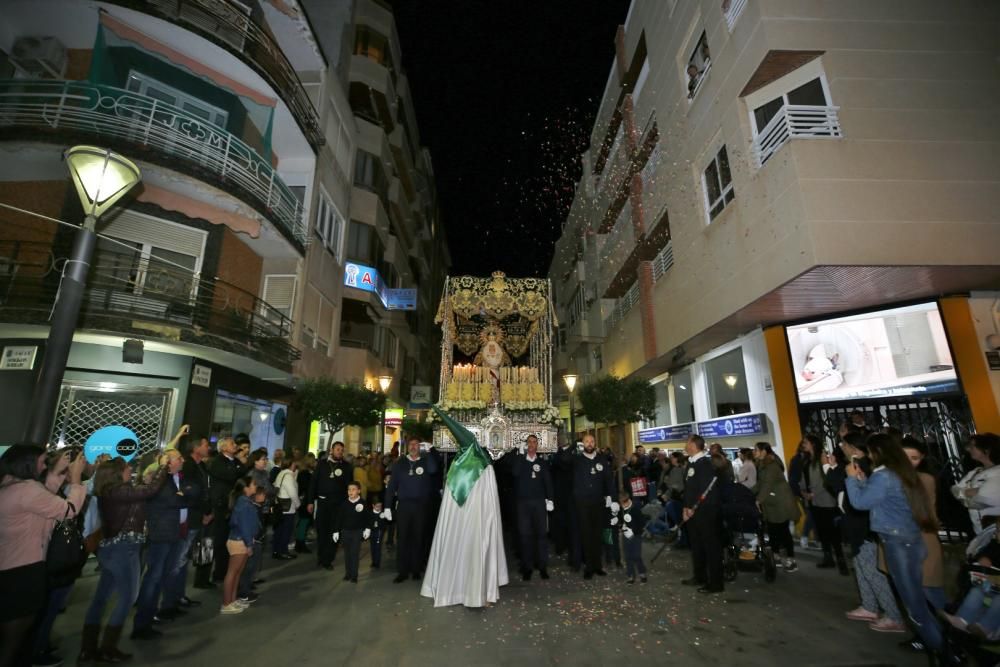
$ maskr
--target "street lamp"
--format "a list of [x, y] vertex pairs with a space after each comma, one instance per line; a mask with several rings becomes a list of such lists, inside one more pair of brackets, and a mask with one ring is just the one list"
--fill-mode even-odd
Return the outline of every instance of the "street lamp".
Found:
[[[385, 425], [385, 403], [383, 406], [380, 417], [380, 423], [381, 431], [378, 450], [380, 455], [384, 453]], [[386, 394], [391, 384], [393, 378], [389, 375], [383, 375], [378, 377], [378, 382], [383, 395]]]
[[570, 411], [570, 433], [573, 440], [570, 444], [575, 447], [576, 430], [575, 432], [575, 418], [574, 414], [575, 410], [574, 401], [574, 391], [578, 378], [578, 376], [574, 374], [567, 374], [562, 377], [569, 392]]
[[48, 441], [83, 296], [87, 277], [97, 237], [95, 232], [97, 220], [141, 180], [141, 173], [133, 162], [109, 150], [91, 146], [76, 146], [67, 150], [64, 156], [85, 214], [84, 222], [76, 231], [69, 259], [65, 263], [51, 318], [50, 331], [32, 400], [26, 435], [26, 440], [31, 443], [44, 445]]

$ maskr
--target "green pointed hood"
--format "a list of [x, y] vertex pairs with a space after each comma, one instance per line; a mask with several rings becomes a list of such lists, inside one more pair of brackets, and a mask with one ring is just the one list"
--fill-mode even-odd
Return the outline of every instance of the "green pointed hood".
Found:
[[447, 427], [456, 441], [459, 450], [459, 454], [452, 464], [447, 475], [447, 484], [454, 499], [459, 506], [463, 506], [483, 471], [490, 465], [490, 458], [488, 454], [481, 446], [471, 432], [435, 405], [433, 408]]

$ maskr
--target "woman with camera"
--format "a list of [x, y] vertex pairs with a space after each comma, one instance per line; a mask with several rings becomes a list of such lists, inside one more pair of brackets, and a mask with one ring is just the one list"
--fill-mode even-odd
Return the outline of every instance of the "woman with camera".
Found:
[[33, 645], [32, 629], [39, 613], [48, 601], [46, 560], [48, 544], [57, 522], [75, 517], [83, 507], [86, 491], [80, 482], [86, 461], [79, 455], [72, 461], [61, 461], [53, 470], [63, 466], [68, 480], [65, 498], [55, 493], [65, 480], [61, 475], [46, 474], [44, 483], [38, 480], [45, 470], [45, 453], [42, 448], [29, 445], [15, 445], [5, 452], [0, 462], [0, 598], [4, 603], [0, 608], [0, 667], [18, 664], [30, 664]]

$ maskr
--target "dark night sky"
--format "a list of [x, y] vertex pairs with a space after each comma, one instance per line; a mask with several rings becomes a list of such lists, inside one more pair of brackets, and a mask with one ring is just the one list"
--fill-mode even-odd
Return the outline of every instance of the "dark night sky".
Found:
[[579, 176], [579, 156], [587, 147], [595, 115], [614, 57], [614, 35], [627, 14], [628, 0], [392, 0], [403, 52], [403, 67], [408, 76], [423, 144], [431, 150], [440, 205], [453, 261], [452, 274], [487, 275], [498, 268], [511, 276], [545, 276]]

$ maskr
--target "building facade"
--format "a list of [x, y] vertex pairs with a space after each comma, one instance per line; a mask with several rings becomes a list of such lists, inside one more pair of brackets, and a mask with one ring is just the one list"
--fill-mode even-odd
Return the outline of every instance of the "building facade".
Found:
[[[48, 318], [74, 229], [83, 217], [61, 156], [70, 145], [87, 144], [110, 148], [136, 162], [142, 173], [142, 185], [103, 221], [53, 430], [53, 442], [78, 443], [99, 426], [120, 422], [135, 430], [143, 450], [158, 447], [183, 423], [212, 438], [247, 431], [255, 444], [271, 448], [309, 443], [311, 428], [293, 408], [294, 387], [302, 378], [328, 376], [362, 382], [387, 370], [380, 366], [355, 373], [352, 345], [343, 343], [349, 288], [345, 288], [356, 186], [362, 134], [347, 93], [355, 6], [353, 2], [247, 2], [243, 0], [121, 1], [105, 2], [46, 0], [44, 13], [35, 1], [6, 1], [0, 40], [0, 244], [4, 289], [0, 312], [0, 342], [7, 350], [35, 356], [39, 361], [0, 372], [0, 395], [25, 416], [48, 332]], [[0, 442], [19, 441], [24, 425], [15, 419], [6, 422]], [[125, 360], [122, 349], [126, 338], [143, 342], [142, 358]], [[417, 381], [414, 361], [408, 377], [400, 368], [400, 385]]]
[[990, 118], [1000, 99], [996, 73], [998, 8], [975, 3], [908, 2], [904, 21], [894, 7], [861, 3], [818, 4], [763, 0], [702, 0], [691, 2], [635, 0], [616, 37], [616, 52], [574, 202], [550, 272], [559, 297], [563, 367], [578, 374], [605, 372], [649, 378], [658, 393], [658, 419], [635, 430], [631, 441], [675, 448], [695, 430], [731, 448], [768, 440], [789, 456], [805, 431], [828, 435], [856, 408], [872, 426], [892, 425], [953, 449], [972, 430], [997, 430], [997, 370], [988, 370], [986, 334], [994, 332], [1000, 263], [992, 248], [1000, 237], [997, 131]]

